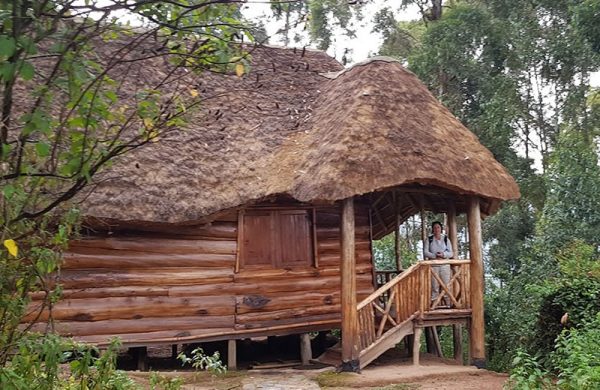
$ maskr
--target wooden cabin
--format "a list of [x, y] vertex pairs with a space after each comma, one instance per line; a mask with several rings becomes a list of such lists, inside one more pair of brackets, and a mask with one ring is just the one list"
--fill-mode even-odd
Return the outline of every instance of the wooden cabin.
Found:
[[[480, 217], [495, 212], [501, 201], [520, 196], [515, 181], [471, 132], [440, 104], [419, 80], [396, 61], [386, 58], [375, 58], [347, 69], [321, 51], [263, 47], [253, 49], [251, 71], [241, 78], [227, 74], [202, 74], [187, 84], [206, 97], [205, 104], [188, 118], [187, 127], [122, 157], [101, 175], [91, 194], [81, 201], [87, 233], [69, 246], [59, 278], [64, 290], [63, 299], [51, 308], [56, 332], [102, 346], [117, 335], [126, 346], [232, 340], [258, 336], [292, 334], [336, 328], [342, 328], [341, 362], [343, 369], [357, 371], [408, 335], [419, 336], [423, 328], [437, 323], [469, 326], [472, 363], [482, 365], [485, 361], [483, 317], [483, 274]], [[456, 243], [456, 214], [468, 214], [470, 259], [419, 262], [376, 290], [371, 242], [397, 229], [399, 223], [424, 210], [447, 213], [451, 240]], [[430, 302], [430, 267], [441, 262], [454, 266], [450, 309], [438, 309], [439, 302]]]

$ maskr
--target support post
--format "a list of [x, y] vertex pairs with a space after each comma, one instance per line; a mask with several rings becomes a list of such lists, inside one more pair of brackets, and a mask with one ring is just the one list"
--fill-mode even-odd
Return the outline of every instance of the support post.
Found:
[[462, 365], [463, 363], [463, 351], [462, 324], [454, 324], [453, 327], [453, 346], [454, 358], [456, 362]]
[[469, 247], [471, 264], [470, 267], [470, 296], [472, 312], [470, 324], [470, 348], [471, 364], [479, 368], [484, 368], [486, 364], [485, 349], [484, 306], [483, 298], [484, 286], [484, 273], [482, 247], [480, 204], [478, 197], [473, 197], [469, 198], [468, 215]]
[[403, 270], [401, 253], [401, 242], [402, 238], [400, 234], [400, 224], [401, 220], [400, 209], [400, 202], [401, 198], [398, 194], [398, 196], [394, 196], [395, 212], [395, 252], [396, 268], [399, 272]]
[[[457, 220], [456, 209], [454, 199], [448, 201], [447, 223], [448, 221], [448, 234], [453, 247], [454, 259], [458, 259], [458, 247]], [[454, 358], [458, 363], [463, 364], [463, 349], [462, 326], [461, 324], [453, 324], [453, 346]], [[458, 290], [462, 288], [457, 281], [453, 286], [453, 291], [456, 295], [457, 293], [464, 294], [464, 292]]]
[[423, 202], [421, 198], [421, 209], [420, 213], [421, 225], [421, 235], [423, 247], [423, 259], [426, 260], [425, 251], [427, 243], [428, 245], [427, 227], [426, 214], [423, 206]]
[[236, 370], [237, 368], [237, 340], [235, 339], [229, 339], [228, 342], [228, 352], [227, 356], [228, 360], [227, 367], [228, 370]]
[[311, 345], [310, 336], [308, 333], [304, 333], [300, 335], [300, 345], [301, 361], [303, 366], [309, 365], [312, 358], [312, 350]]
[[448, 235], [451, 243], [453, 247], [454, 259], [458, 259], [458, 246], [457, 223], [457, 219], [455, 205], [454, 200], [450, 200], [448, 203], [447, 219], [448, 229]]
[[341, 304], [342, 358], [342, 371], [360, 372], [358, 344], [357, 346], [358, 336], [357, 308], [356, 295], [356, 270], [355, 247], [355, 225], [354, 202], [353, 198], [348, 198], [343, 201], [342, 211], [341, 230], [342, 263], [341, 265]]
[[136, 362], [136, 366], [137, 370], [142, 371], [148, 371], [149, 367], [148, 362], [147, 347], [144, 346], [140, 347], [133, 347], [129, 349], [129, 352]]
[[419, 365], [420, 351], [420, 342], [422, 331], [423, 328], [419, 327], [415, 327], [414, 329], [414, 333], [412, 349], [413, 349], [412, 353], [413, 361], [413, 365]]

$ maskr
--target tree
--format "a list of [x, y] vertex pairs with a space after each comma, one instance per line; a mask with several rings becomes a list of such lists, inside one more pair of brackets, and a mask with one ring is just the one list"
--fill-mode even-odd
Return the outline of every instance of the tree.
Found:
[[[0, 367], [5, 365], [24, 332], [19, 323], [28, 303], [30, 292], [44, 291], [48, 306], [59, 296], [60, 290], [49, 277], [60, 266], [60, 252], [75, 229], [77, 213], [70, 210], [69, 201], [91, 182], [92, 177], [116, 157], [150, 142], [160, 142], [161, 136], [182, 126], [187, 111], [202, 102], [203, 96], [189, 85], [189, 71], [222, 71], [234, 67], [239, 74], [244, 71], [240, 45], [231, 45], [249, 35], [239, 18], [238, 5], [225, 0], [202, 2], [148, 0], [143, 2], [50, 0], [36, 1], [17, 0], [2, 3], [0, 35], [0, 85], [1, 97], [0, 146], [0, 217], [2, 249], [0, 263]], [[143, 73], [151, 64], [164, 64], [163, 71], [147, 78]], [[123, 14], [137, 19], [141, 26], [134, 28], [118, 20]]]
[[544, 251], [552, 255], [563, 246], [570, 244], [575, 238], [597, 247], [600, 243], [598, 232], [600, 225], [600, 200], [597, 195], [600, 190], [600, 169], [595, 145], [588, 143], [584, 134], [567, 128], [560, 134], [556, 151], [550, 156], [550, 163], [546, 178], [547, 195], [541, 217], [537, 225], [537, 240]]

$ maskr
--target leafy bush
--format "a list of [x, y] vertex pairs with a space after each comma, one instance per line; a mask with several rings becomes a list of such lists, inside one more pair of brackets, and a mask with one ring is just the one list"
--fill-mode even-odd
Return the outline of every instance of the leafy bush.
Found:
[[[535, 349], [544, 354], [551, 352], [554, 348], [554, 343], [564, 326], [577, 328], [595, 319], [596, 313], [600, 312], [600, 263], [596, 258], [595, 248], [580, 241], [576, 241], [560, 252], [557, 257], [560, 270], [560, 277], [550, 283], [552, 291], [545, 297], [540, 308], [537, 325]], [[568, 320], [565, 324], [561, 324], [561, 319], [566, 312]]]
[[192, 356], [188, 357], [185, 353], [178, 354], [178, 359], [181, 360], [183, 365], [187, 364], [191, 364], [194, 369], [199, 370], [204, 370], [208, 371], [212, 373], [219, 374], [225, 373], [227, 369], [222, 363], [220, 359], [220, 355], [218, 351], [215, 351], [212, 356], [206, 355], [202, 348], [196, 348], [191, 352]]
[[19, 340], [18, 345], [12, 357], [5, 366], [0, 366], [0, 388], [7, 390], [35, 389], [44, 390], [64, 389], [117, 390], [129, 390], [138, 389], [138, 385], [121, 371], [116, 370], [116, 358], [119, 342], [114, 340], [106, 351], [101, 355], [95, 347], [70, 341], [51, 334], [46, 335], [28, 334]]
[[170, 378], [157, 372], [151, 372], [150, 377], [150, 385], [152, 390], [158, 389], [169, 390], [179, 390], [183, 384], [183, 380], [180, 377]]
[[563, 331], [558, 338], [556, 344], [556, 350], [552, 355], [552, 359], [554, 366], [558, 371], [558, 384], [561, 389], [576, 390], [596, 389], [600, 388], [600, 313], [597, 313], [594, 320], [586, 324], [579, 329], [575, 328]]
[[513, 368], [508, 382], [507, 383], [506, 387], [510, 389], [522, 390], [535, 389], [541, 389], [550, 388], [551, 382], [547, 377], [547, 373], [542, 367], [536, 358], [532, 356], [522, 349], [518, 349], [516, 356], [513, 360]]

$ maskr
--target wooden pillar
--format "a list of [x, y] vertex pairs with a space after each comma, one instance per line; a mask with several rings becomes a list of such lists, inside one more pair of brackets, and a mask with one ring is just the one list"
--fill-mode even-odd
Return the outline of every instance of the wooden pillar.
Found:
[[309, 365], [312, 358], [312, 350], [311, 345], [310, 336], [308, 333], [304, 333], [300, 335], [300, 345], [301, 361], [303, 366]]
[[[458, 259], [458, 246], [459, 248], [457, 229], [457, 220], [455, 204], [454, 200], [452, 198], [448, 203], [447, 221], [448, 223], [448, 235], [453, 247], [454, 259]], [[462, 326], [461, 324], [453, 324], [453, 346], [454, 358], [458, 363], [463, 364], [462, 355], [463, 357], [463, 349]], [[455, 295], [460, 287], [458, 283], [454, 283], [453, 290]]]
[[[426, 214], [424, 209], [422, 205], [421, 206], [421, 210], [420, 214], [421, 218], [421, 231], [423, 250], [423, 259], [427, 260], [426, 259], [425, 252], [426, 246], [428, 243], [427, 227]], [[422, 200], [421, 198], [421, 202], [422, 204]]]
[[419, 327], [415, 327], [414, 330], [413, 344], [412, 346], [413, 350], [412, 354], [413, 360], [413, 365], [419, 365], [420, 351], [420, 343], [422, 331], [423, 328]]
[[149, 367], [148, 362], [147, 347], [143, 346], [144, 347], [135, 347], [129, 348], [129, 352], [136, 362], [137, 370], [142, 371], [148, 371]]
[[455, 205], [454, 200], [450, 200], [448, 203], [447, 221], [448, 227], [448, 236], [453, 247], [454, 256], [453, 257], [454, 259], [458, 259], [458, 246], [457, 223], [457, 219]]
[[453, 324], [453, 346], [454, 358], [456, 362], [462, 365], [463, 363], [463, 350], [462, 325], [460, 324]]
[[341, 246], [342, 250], [341, 269], [341, 320], [342, 342], [342, 371], [360, 372], [358, 344], [358, 330], [356, 292], [356, 270], [355, 247], [355, 225], [354, 202], [353, 198], [348, 198], [343, 201], [341, 228]]
[[400, 202], [401, 196], [394, 196], [395, 210], [395, 259], [398, 272], [403, 270], [401, 252], [401, 242], [402, 238], [400, 234], [401, 215], [400, 214]]
[[228, 342], [228, 352], [227, 356], [228, 360], [227, 367], [228, 370], [236, 370], [237, 368], [237, 340], [235, 339], [229, 339]]
[[471, 261], [470, 272], [470, 296], [472, 312], [470, 324], [470, 348], [471, 364], [479, 368], [484, 368], [486, 364], [485, 349], [484, 302], [483, 303], [484, 283], [484, 274], [482, 244], [481, 226], [480, 203], [478, 197], [473, 197], [469, 198], [468, 213], [469, 248]]

